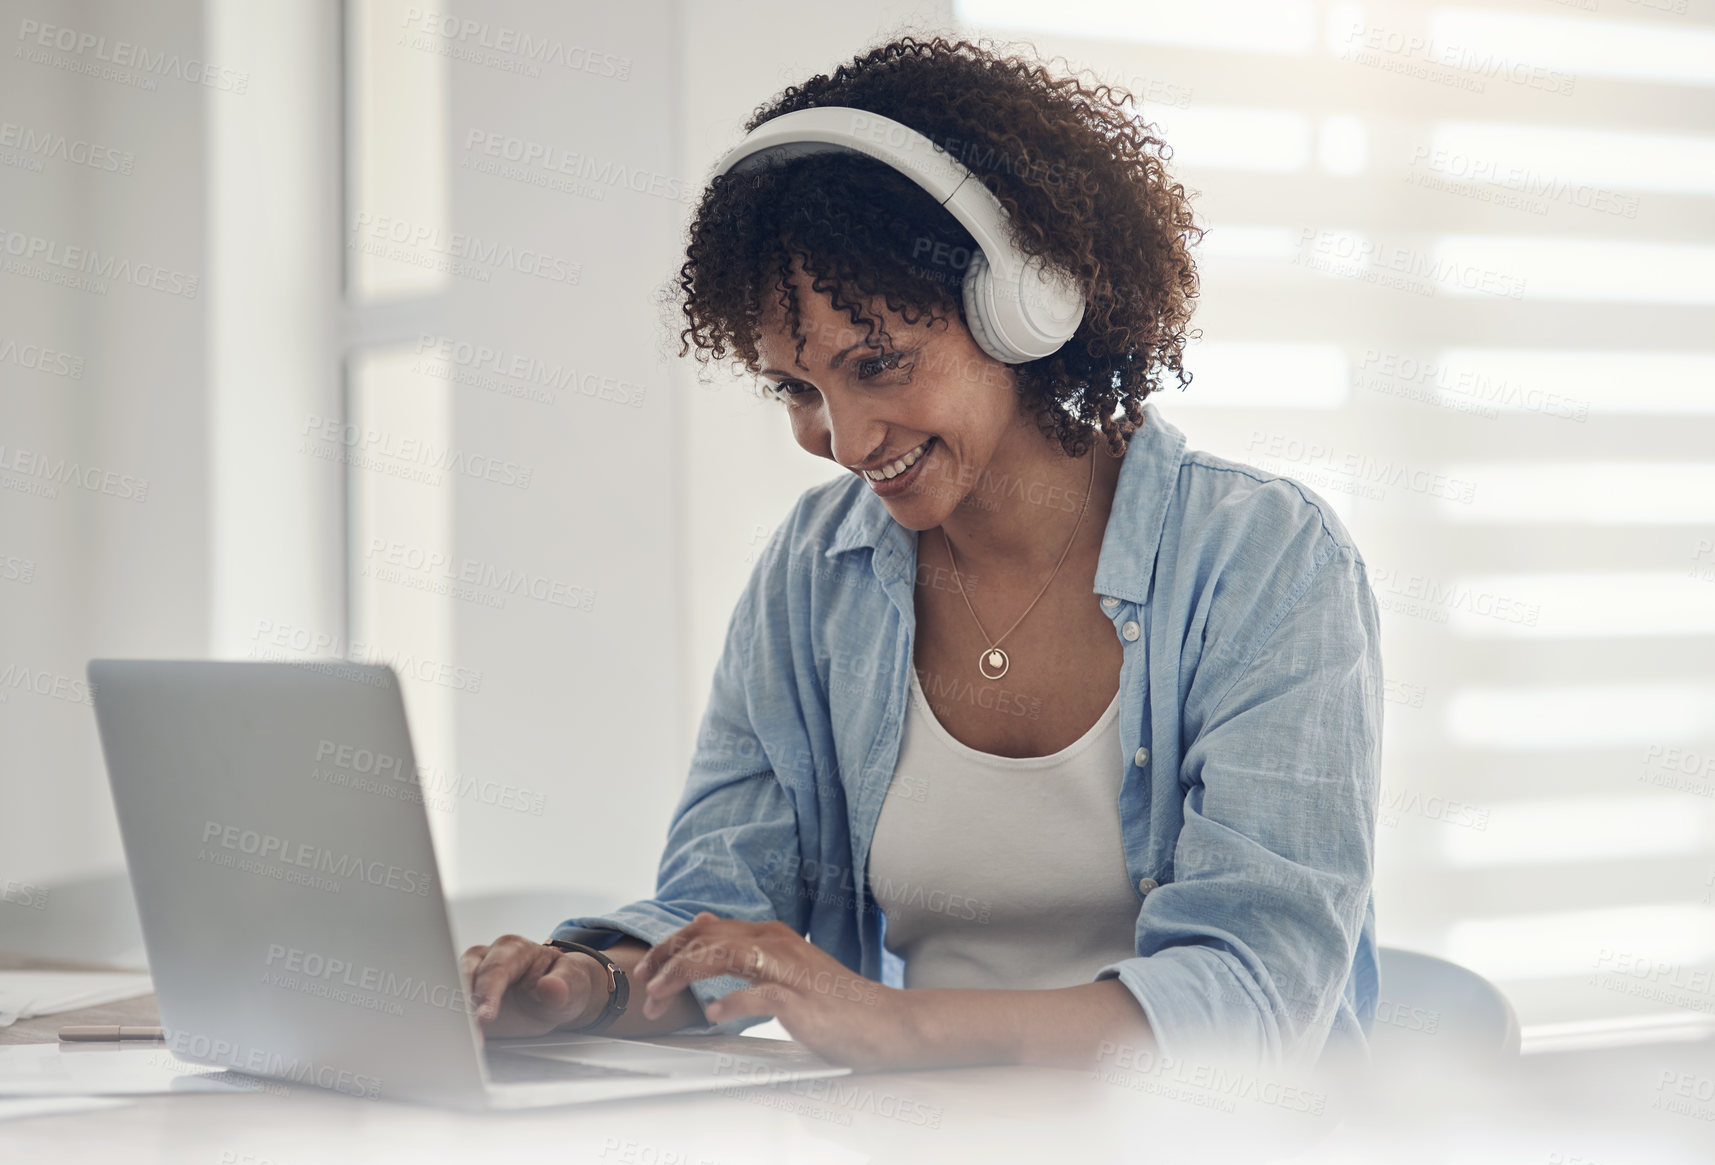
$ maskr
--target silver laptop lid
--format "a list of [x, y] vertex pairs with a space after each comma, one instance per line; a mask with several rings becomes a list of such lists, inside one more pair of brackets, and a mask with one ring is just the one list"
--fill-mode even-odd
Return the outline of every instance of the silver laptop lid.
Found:
[[386, 665], [95, 660], [88, 665], [100, 735], [168, 1045], [181, 1058], [366, 1096], [479, 1106], [486, 1102], [476, 1022], [468, 1012], [396, 676]]

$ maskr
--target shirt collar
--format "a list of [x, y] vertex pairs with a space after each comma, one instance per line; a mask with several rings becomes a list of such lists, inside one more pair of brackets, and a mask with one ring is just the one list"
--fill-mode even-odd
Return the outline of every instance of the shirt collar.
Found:
[[1094, 592], [1141, 604], [1146, 602], [1168, 510], [1173, 497], [1186, 447], [1185, 434], [1162, 417], [1153, 404], [1144, 402], [1144, 423], [1132, 434], [1121, 469], [1094, 580]]
[[[1132, 435], [1122, 464], [1094, 581], [1094, 593], [1138, 603], [1145, 603], [1168, 507], [1186, 446], [1185, 434], [1161, 417], [1153, 403], [1144, 402], [1144, 422]], [[910, 532], [893, 520], [884, 503], [866, 488], [860, 488], [824, 554], [825, 558], [860, 548], [884, 553], [888, 559], [910, 552]]]

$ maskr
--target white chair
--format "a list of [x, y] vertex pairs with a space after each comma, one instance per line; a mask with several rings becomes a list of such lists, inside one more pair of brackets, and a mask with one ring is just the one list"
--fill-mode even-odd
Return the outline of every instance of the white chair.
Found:
[[1505, 994], [1478, 973], [1443, 958], [1398, 948], [1383, 947], [1378, 950], [1379, 972], [1378, 1006], [1370, 1034], [1371, 1055], [1377, 1068], [1403, 1068], [1418, 1064], [1457, 1062], [1474, 1067], [1497, 1067], [1518, 1056], [1521, 1033], [1516, 1014]]

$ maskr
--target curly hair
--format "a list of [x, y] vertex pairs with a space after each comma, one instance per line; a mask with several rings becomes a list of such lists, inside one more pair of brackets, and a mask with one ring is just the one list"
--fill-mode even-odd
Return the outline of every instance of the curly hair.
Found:
[[[1198, 284], [1189, 248], [1201, 239], [1185, 188], [1171, 181], [1164, 165], [1172, 150], [1126, 107], [1133, 95], [1103, 82], [1087, 88], [1078, 75], [1056, 79], [1039, 63], [993, 51], [992, 43], [903, 36], [783, 91], [752, 114], [745, 132], [786, 113], [818, 106], [845, 106], [888, 117], [920, 132], [972, 170], [1003, 204], [1015, 245], [1071, 273], [1085, 296], [1086, 313], [1073, 338], [1048, 357], [1013, 366], [1019, 395], [1043, 433], [1073, 456], [1082, 456], [1094, 430], [1118, 456], [1143, 420], [1142, 403], [1170, 371], [1184, 388], [1192, 379], [1181, 363]], [[797, 342], [798, 363], [805, 344], [791, 270], [795, 256], [820, 291], [873, 339], [886, 325], [864, 312], [879, 299], [911, 325], [963, 310], [960, 268], [977, 245], [967, 230], [917, 184], [879, 161], [851, 152], [813, 154], [710, 181], [695, 212], [675, 294], [687, 324], [678, 334], [681, 358], [695, 346], [698, 362], [737, 358], [753, 376], [762, 371], [757, 347], [766, 291], [773, 291]]]

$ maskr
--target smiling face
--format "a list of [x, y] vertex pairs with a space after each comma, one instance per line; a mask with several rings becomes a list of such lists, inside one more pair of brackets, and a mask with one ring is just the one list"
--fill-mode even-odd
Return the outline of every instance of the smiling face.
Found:
[[[802, 265], [795, 263], [794, 274], [804, 346], [800, 368], [794, 359], [796, 342], [777, 303], [763, 320], [758, 345], [766, 381], [788, 410], [796, 442], [807, 451], [859, 473], [902, 526], [921, 531], [941, 525], [986, 474], [1018, 470], [1045, 450], [1045, 440], [1020, 405], [1012, 369], [981, 351], [957, 315], [911, 325], [879, 304], [866, 313], [884, 320], [888, 335], [886, 342], [833, 306], [830, 295], [811, 292]], [[866, 471], [893, 475], [878, 481]]]

